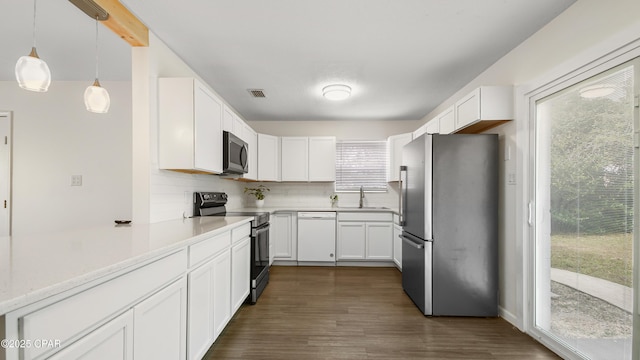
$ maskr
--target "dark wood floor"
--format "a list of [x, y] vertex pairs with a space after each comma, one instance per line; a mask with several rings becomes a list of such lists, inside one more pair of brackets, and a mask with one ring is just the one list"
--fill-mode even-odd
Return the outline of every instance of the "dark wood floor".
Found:
[[243, 305], [205, 357], [205, 359], [446, 359], [559, 359], [556, 355], [500, 318], [474, 318], [424, 317], [402, 290], [400, 272], [393, 268], [309, 267], [272, 267], [270, 283], [256, 305]]

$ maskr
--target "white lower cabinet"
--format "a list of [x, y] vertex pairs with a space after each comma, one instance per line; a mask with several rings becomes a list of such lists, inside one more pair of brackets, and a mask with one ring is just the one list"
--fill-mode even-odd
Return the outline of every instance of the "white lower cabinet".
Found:
[[186, 278], [183, 277], [137, 305], [133, 307], [134, 317], [134, 359], [174, 359], [178, 360], [186, 358], [187, 292]]
[[233, 246], [231, 252], [231, 265], [232, 269], [231, 276], [231, 297], [232, 313], [235, 313], [246, 299], [250, 292], [250, 268], [251, 250], [250, 246], [251, 242], [251, 238], [246, 238]]
[[392, 240], [393, 232], [392, 214], [379, 212], [372, 213], [358, 212], [339, 212], [338, 216], [337, 259], [345, 261], [354, 260], [385, 261], [384, 262], [393, 260], [393, 244]]
[[338, 227], [337, 246], [338, 244], [337, 255], [337, 260], [361, 260], [365, 259], [366, 230], [364, 222], [339, 222]]
[[194, 359], [201, 359], [215, 340], [214, 317], [215, 302], [214, 301], [215, 292], [214, 288], [215, 284], [215, 280], [214, 259], [187, 274], [188, 276], [188, 329], [187, 358], [191, 360]]
[[250, 286], [250, 224], [244, 223], [230, 231], [222, 232], [145, 263], [136, 268], [93, 284], [83, 285], [83, 290], [74, 289], [23, 307], [6, 314], [3, 319], [2, 337], [19, 340], [36, 339], [60, 340], [58, 344], [21, 349], [10, 348], [0, 354], [1, 360], [64, 359], [159, 359], [175, 360], [202, 358], [249, 294]]
[[52, 360], [73, 360], [77, 359], [96, 360], [113, 360], [117, 359], [128, 360], [133, 359], [133, 310], [130, 310], [108, 322], [84, 337], [49, 358]]
[[231, 318], [231, 261], [230, 250], [227, 249], [208, 262], [192, 271], [188, 274], [188, 331], [187, 356], [188, 360], [201, 359], [220, 334]]
[[366, 259], [373, 260], [393, 260], [393, 244], [391, 240], [393, 233], [393, 223], [366, 223]]
[[214, 296], [213, 303], [213, 321], [214, 335], [216, 339], [222, 332], [230, 320], [232, 315], [231, 308], [231, 257], [230, 250], [225, 250], [222, 254], [218, 255], [213, 261], [213, 273], [214, 277], [213, 296]]
[[393, 247], [394, 245], [393, 254], [394, 262], [398, 268], [398, 269], [402, 270], [402, 240], [400, 236], [402, 232], [402, 228], [399, 224], [394, 224], [393, 235]]
[[274, 242], [274, 261], [297, 261], [297, 215], [293, 212], [283, 212], [281, 213], [274, 213], [271, 218], [272, 239]]
[[269, 265], [272, 266], [275, 259], [275, 242], [274, 238], [275, 234], [274, 230], [273, 225], [270, 225], [269, 230]]

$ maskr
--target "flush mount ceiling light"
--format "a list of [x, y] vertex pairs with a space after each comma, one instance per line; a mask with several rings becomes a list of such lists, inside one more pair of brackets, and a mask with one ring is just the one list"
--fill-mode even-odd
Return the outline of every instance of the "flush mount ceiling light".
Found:
[[585, 87], [579, 90], [579, 93], [581, 97], [589, 99], [604, 97], [612, 94], [615, 90], [615, 86], [610, 84], [596, 84], [598, 85], [593, 85]]
[[20, 87], [27, 90], [38, 92], [46, 92], [51, 82], [51, 74], [48, 65], [38, 57], [36, 49], [36, 0], [34, 0], [33, 23], [33, 43], [31, 51], [29, 55], [20, 57], [17, 62], [15, 68], [15, 73], [16, 79]]
[[340, 84], [335, 84], [327, 86], [322, 89], [323, 95], [326, 99], [334, 101], [338, 101], [347, 99], [351, 93], [351, 89], [349, 86]]
[[98, 28], [99, 16], [95, 16], [96, 34], [96, 45], [95, 49], [96, 55], [96, 71], [94, 83], [85, 90], [84, 97], [85, 106], [88, 111], [96, 113], [107, 113], [110, 106], [110, 98], [107, 90], [100, 86], [98, 78]]

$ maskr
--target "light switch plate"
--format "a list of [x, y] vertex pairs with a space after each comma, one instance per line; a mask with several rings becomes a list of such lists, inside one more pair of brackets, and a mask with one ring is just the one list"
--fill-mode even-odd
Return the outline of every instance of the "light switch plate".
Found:
[[509, 161], [511, 158], [511, 146], [507, 144], [507, 145], [505, 146], [504, 161]]

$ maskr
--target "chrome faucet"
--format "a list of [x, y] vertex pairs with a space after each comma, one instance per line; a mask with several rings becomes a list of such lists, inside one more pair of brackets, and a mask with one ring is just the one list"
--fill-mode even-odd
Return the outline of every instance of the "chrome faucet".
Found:
[[363, 201], [365, 196], [364, 193], [363, 187], [361, 185], [360, 190], [360, 195], [359, 204], [359, 208], [363, 208]]

